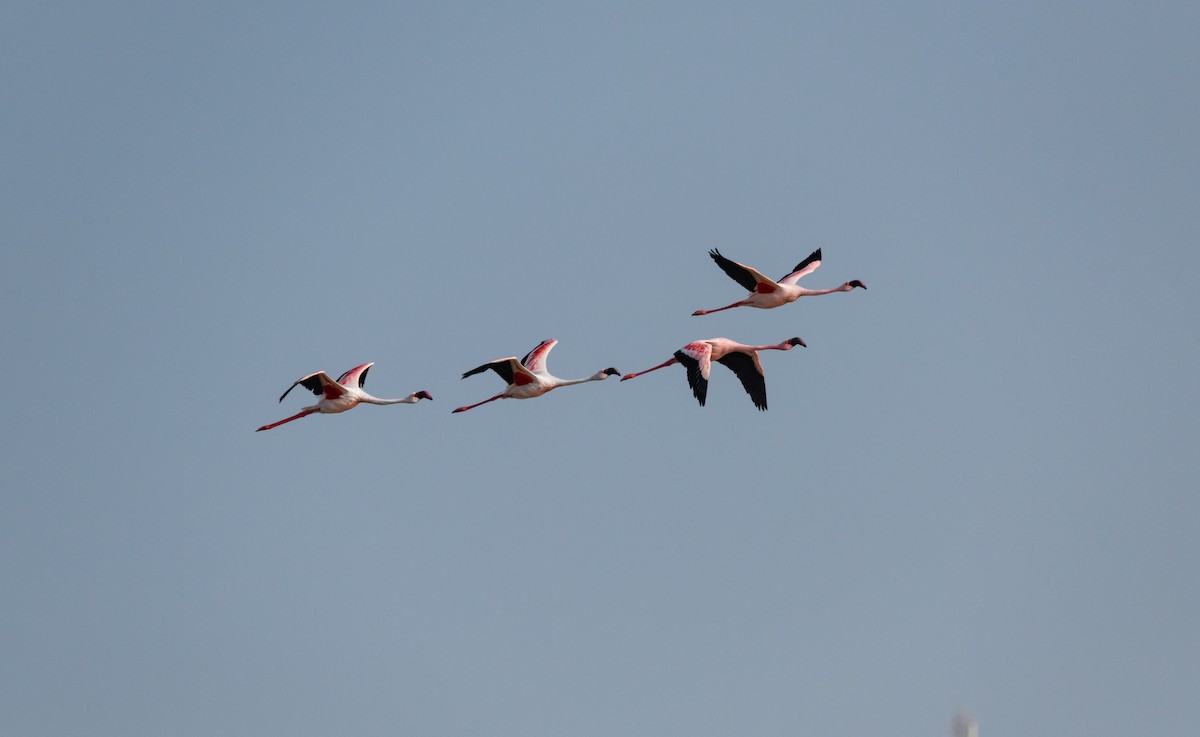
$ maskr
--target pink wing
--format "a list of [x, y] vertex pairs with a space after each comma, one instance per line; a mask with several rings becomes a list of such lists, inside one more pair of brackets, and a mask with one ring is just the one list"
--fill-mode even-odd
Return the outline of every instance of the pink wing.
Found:
[[700, 376], [707, 381], [710, 377], [712, 346], [708, 343], [704, 341], [698, 341], [687, 344], [679, 351], [691, 359], [696, 362]]
[[788, 275], [779, 280], [780, 284], [796, 285], [799, 279], [815, 271], [821, 265], [821, 249], [817, 249], [804, 260], [798, 264]]
[[556, 339], [547, 339], [542, 342], [532, 350], [522, 359], [521, 364], [533, 373], [547, 373], [546, 362], [548, 354], [558, 342]]
[[688, 344], [674, 353], [675, 359], [686, 368], [688, 383], [700, 405], [705, 405], [708, 382], [710, 374], [712, 347], [707, 341], [697, 341]]
[[346, 386], [361, 388], [364, 386], [367, 372], [373, 365], [373, 363], [366, 363], [351, 369], [343, 373], [336, 383]]

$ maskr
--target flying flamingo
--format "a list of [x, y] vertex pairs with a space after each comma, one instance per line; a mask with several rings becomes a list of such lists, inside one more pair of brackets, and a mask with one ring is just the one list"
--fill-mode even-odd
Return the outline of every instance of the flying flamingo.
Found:
[[384, 405], [393, 404], [414, 404], [422, 399], [433, 400], [427, 391], [419, 391], [400, 399], [381, 399], [372, 396], [363, 391], [366, 376], [373, 363], [367, 363], [351, 369], [342, 374], [336, 382], [329, 375], [322, 371], [310, 374], [296, 381], [279, 398], [280, 403], [294, 387], [299, 385], [321, 397], [315, 405], [306, 407], [297, 414], [277, 422], [260, 427], [256, 432], [270, 429], [313, 413], [340, 413], [351, 409], [361, 403]]
[[838, 287], [824, 290], [812, 290], [797, 286], [798, 280], [816, 270], [821, 262], [821, 249], [817, 249], [777, 282], [770, 279], [754, 269], [726, 258], [716, 250], [710, 250], [709, 255], [726, 274], [751, 292], [745, 299], [726, 306], [709, 310], [697, 310], [691, 314], [698, 316], [742, 306], [769, 309], [793, 302], [803, 296], [810, 296], [849, 291], [856, 287], [866, 289], [865, 284], [858, 280], [851, 280]]
[[606, 379], [612, 375], [621, 376], [615, 368], [606, 368], [589, 377], [579, 379], [565, 380], [550, 375], [546, 368], [546, 360], [550, 351], [558, 342], [554, 339], [549, 339], [542, 342], [519, 361], [515, 357], [501, 358], [482, 365], [463, 374], [463, 378], [491, 369], [508, 383], [503, 392], [478, 403], [457, 408], [454, 413], [463, 412], [495, 400], [505, 398], [526, 399], [540, 396], [560, 387]]
[[623, 381], [678, 363], [686, 366], [688, 382], [701, 407], [705, 405], [711, 362], [718, 361], [735, 373], [757, 408], [761, 411], [767, 410], [765, 377], [757, 352], [764, 350], [790, 350], [797, 345], [806, 347], [805, 342], [797, 336], [775, 345], [752, 346], [741, 344], [725, 338], [715, 338], [691, 342], [675, 352], [673, 358], [659, 365], [646, 370], [625, 375]]

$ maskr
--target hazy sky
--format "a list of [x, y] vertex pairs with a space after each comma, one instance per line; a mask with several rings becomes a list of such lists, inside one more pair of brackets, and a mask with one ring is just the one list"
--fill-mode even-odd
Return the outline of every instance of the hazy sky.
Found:
[[[975, 715], [982, 737], [1184, 735], [1200, 720], [1200, 504], [1195, 467], [1200, 453], [1200, 254], [1200, 7], [1193, 3], [144, 3], [16, 2], [0, 13], [0, 240], [0, 342], [12, 378], [0, 429], [0, 733], [18, 735], [238, 735], [945, 736], [957, 710]], [[678, 366], [629, 382], [608, 381], [450, 414], [503, 388], [494, 374], [458, 379], [469, 368], [559, 338], [548, 367], [561, 377], [646, 369], [699, 337], [771, 344], [798, 334], [809, 348], [763, 355], [771, 411], [758, 413], [728, 370], [716, 367], [705, 408], [696, 406]], [[870, 287], [778, 308], [689, 316], [745, 294], [705, 256], [710, 247], [777, 277], [819, 246], [825, 262], [805, 285], [828, 288], [857, 277]], [[275, 399], [298, 376], [375, 361], [366, 389], [383, 397], [427, 389], [436, 401], [307, 418], [263, 434], [253, 429], [296, 412], [312, 395]]]

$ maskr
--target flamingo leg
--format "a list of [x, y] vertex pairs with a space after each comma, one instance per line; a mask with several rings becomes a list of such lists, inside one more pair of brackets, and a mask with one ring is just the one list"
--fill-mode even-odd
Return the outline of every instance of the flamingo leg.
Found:
[[451, 412], [453, 413], [457, 413], [466, 411], [495, 400], [503, 398], [505, 395], [502, 393], [482, 401], [478, 403], [457, 408]]
[[747, 304], [747, 300], [742, 300], [723, 307], [707, 310], [697, 310], [692, 313], [693, 316], [705, 315], [729, 309]]
[[657, 366], [638, 372], [628, 373], [621, 378], [621, 382], [649, 372], [672, 365], [678, 362], [676, 358], [673, 357], [667, 361]]
[[301, 418], [318, 411], [317, 409], [306, 409], [295, 415], [271, 424], [265, 425], [257, 429], [256, 432], [271, 429], [291, 421]]

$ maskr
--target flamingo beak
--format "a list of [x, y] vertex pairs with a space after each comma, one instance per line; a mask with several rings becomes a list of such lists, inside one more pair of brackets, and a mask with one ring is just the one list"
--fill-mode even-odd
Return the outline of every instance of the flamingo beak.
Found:
[[603, 371], [604, 374], [609, 375], [621, 376], [620, 372], [617, 369], [609, 367]]
[[433, 399], [431, 395], [426, 391], [423, 390], [416, 393], [416, 397], [426, 399], [432, 401]]

